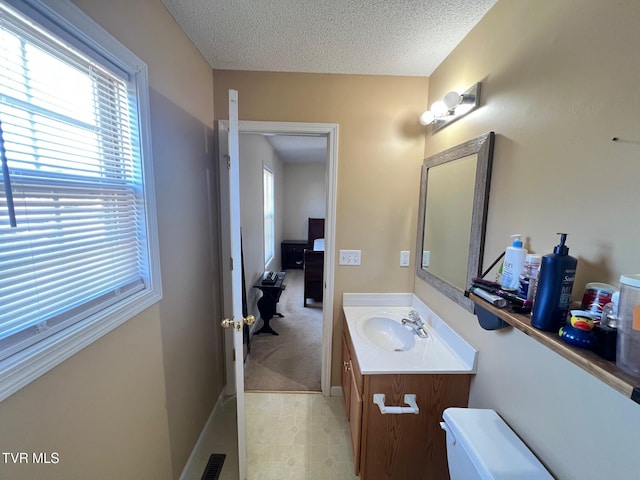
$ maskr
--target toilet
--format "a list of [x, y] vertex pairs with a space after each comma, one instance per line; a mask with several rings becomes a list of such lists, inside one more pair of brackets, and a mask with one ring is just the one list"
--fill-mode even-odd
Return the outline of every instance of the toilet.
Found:
[[441, 427], [446, 433], [447, 455], [451, 480], [516, 480], [525, 479], [529, 480], [554, 479], [541, 463], [494, 410], [486, 409], [452, 408], [444, 409]]

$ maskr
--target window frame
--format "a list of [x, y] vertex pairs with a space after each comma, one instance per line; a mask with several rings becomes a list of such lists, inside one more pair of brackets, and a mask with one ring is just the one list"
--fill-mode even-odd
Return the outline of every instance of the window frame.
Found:
[[[273, 169], [269, 166], [263, 163], [263, 242], [265, 268], [266, 270], [275, 257], [275, 175]], [[267, 224], [268, 220], [265, 209], [267, 204], [267, 197], [266, 199], [267, 192], [265, 188], [266, 174], [270, 174], [271, 190], [271, 194], [272, 214], [270, 218], [271, 228], [271, 237], [267, 239]], [[270, 244], [270, 248], [268, 251], [267, 246], [268, 242]], [[270, 249], [270, 255], [267, 259], [267, 254]]]
[[103, 336], [156, 303], [162, 298], [158, 237], [151, 143], [148, 73], [146, 64], [131, 52], [71, 2], [62, 0], [50, 0], [45, 4], [37, 0], [2, 0], [7, 4], [60, 37], [98, 62], [130, 77], [129, 90], [137, 105], [143, 193], [149, 272], [149, 282], [146, 288], [40, 341], [0, 362], [0, 402]]

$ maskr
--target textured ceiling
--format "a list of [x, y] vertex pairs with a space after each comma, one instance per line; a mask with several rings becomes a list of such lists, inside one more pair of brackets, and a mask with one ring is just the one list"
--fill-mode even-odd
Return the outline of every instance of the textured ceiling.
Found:
[[429, 76], [493, 5], [498, 0], [161, 0], [171, 14], [214, 69], [323, 73]]
[[[320, 73], [429, 76], [494, 4], [498, 0], [161, 0], [213, 69]], [[323, 162], [326, 158], [326, 138], [278, 135], [266, 137], [284, 162]]]

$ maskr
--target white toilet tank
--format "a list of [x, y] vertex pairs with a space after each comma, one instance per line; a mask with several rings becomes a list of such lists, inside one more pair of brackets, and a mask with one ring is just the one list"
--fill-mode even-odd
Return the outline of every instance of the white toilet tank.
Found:
[[447, 443], [447, 455], [451, 480], [533, 480], [553, 478], [540, 462], [493, 409], [446, 408], [443, 414], [444, 421], [440, 426], [446, 431]]

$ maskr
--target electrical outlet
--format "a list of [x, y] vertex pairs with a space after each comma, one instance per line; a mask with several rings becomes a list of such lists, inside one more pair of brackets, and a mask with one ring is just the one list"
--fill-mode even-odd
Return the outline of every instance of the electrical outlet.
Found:
[[339, 250], [339, 265], [347, 265], [356, 266], [361, 264], [361, 250]]
[[410, 263], [410, 251], [401, 251], [400, 254], [400, 266], [403, 267], [408, 267]]

